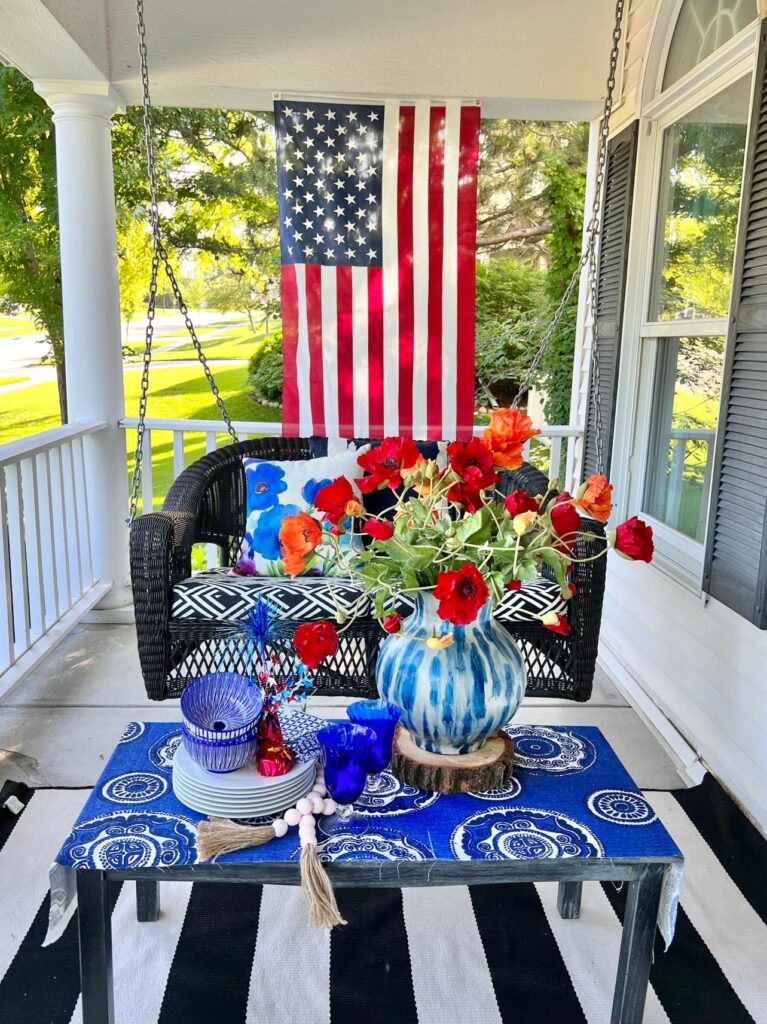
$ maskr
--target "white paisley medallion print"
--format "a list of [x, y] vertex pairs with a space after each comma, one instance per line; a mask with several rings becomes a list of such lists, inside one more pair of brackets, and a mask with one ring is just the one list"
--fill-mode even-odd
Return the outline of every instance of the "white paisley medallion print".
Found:
[[182, 740], [181, 732], [176, 732], [165, 736], [155, 742], [150, 748], [148, 752], [148, 757], [153, 766], [164, 771], [172, 771], [174, 755]]
[[589, 739], [573, 730], [552, 728], [543, 726], [512, 726], [505, 729], [514, 741], [514, 756], [515, 766], [536, 773], [547, 773], [570, 774], [589, 769], [596, 759], [596, 749]]
[[365, 789], [354, 805], [355, 813], [367, 816], [392, 815], [400, 815], [422, 810], [434, 804], [439, 798], [440, 794], [422, 790], [398, 780], [387, 768], [379, 773], [369, 776]]
[[565, 814], [538, 808], [498, 806], [472, 815], [454, 829], [450, 841], [453, 854], [459, 860], [542, 859], [576, 857], [600, 858], [604, 855], [602, 844], [587, 826]]
[[168, 781], [160, 775], [148, 772], [130, 772], [116, 777], [107, 781], [102, 788], [101, 794], [104, 799], [117, 804], [138, 804], [150, 802], [164, 795], [168, 788]]
[[118, 741], [121, 746], [132, 742], [140, 737], [145, 731], [145, 723], [134, 721], [127, 724], [119, 741]]
[[105, 870], [130, 870], [141, 867], [164, 866], [193, 863], [197, 860], [195, 848], [196, 827], [194, 822], [185, 818], [167, 813], [144, 811], [118, 813], [102, 816], [77, 824], [62, 848], [60, 859], [65, 858], [74, 868], [83, 867]]
[[604, 821], [618, 825], [637, 826], [650, 825], [658, 819], [651, 805], [639, 794], [631, 791], [616, 789], [603, 789], [593, 793], [588, 797], [587, 806], [594, 815]]

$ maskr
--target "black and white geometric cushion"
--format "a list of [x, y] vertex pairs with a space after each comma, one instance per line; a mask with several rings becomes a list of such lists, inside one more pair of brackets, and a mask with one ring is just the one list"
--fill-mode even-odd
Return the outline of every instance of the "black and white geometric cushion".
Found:
[[[308, 576], [298, 578], [265, 576], [238, 576], [225, 567], [203, 570], [181, 582], [174, 590], [171, 617], [177, 620], [244, 620], [261, 596], [267, 597], [275, 617], [306, 621], [334, 619], [337, 612], [366, 616], [372, 614], [372, 602], [362, 599], [362, 586], [347, 578]], [[525, 582], [520, 590], [506, 593], [500, 606], [496, 609], [495, 617], [503, 621], [530, 621], [549, 611], [565, 614], [565, 606], [558, 585], [540, 576], [536, 581]], [[412, 609], [412, 601], [401, 597], [397, 607], [404, 618]]]

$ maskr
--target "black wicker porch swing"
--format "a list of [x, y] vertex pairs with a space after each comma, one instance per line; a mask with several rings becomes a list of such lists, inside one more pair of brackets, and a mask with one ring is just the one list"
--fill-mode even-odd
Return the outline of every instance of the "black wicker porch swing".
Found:
[[[150, 198], [149, 213], [153, 247], [136, 446], [130, 501], [130, 558], [139, 658], [148, 697], [157, 700], [177, 697], [191, 679], [212, 670], [242, 670], [239, 636], [244, 622], [178, 611], [178, 596], [192, 585], [192, 547], [199, 543], [217, 545], [227, 588], [250, 585], [247, 578], [230, 575], [245, 532], [246, 492], [243, 456], [275, 460], [307, 460], [313, 456], [308, 438], [271, 437], [239, 441], [200, 344], [161, 237], [143, 0], [137, 0], [137, 22], [143, 95], [143, 119]], [[159, 267], [164, 268], [193, 345], [233, 443], [208, 454], [183, 470], [172, 485], [160, 511], [137, 515]], [[605, 546], [603, 524], [584, 519], [582, 534], [576, 542], [572, 576], [576, 595], [567, 603], [571, 631], [566, 637], [550, 631], [537, 620], [503, 622], [522, 649], [528, 669], [527, 695], [587, 701], [591, 694], [597, 654], [606, 571], [606, 558], [589, 558]], [[514, 404], [528, 391], [585, 267], [592, 308], [596, 308], [598, 244], [609, 131], [625, 0], [617, 0], [606, 94], [600, 132], [593, 202], [583, 254], [530, 366]], [[382, 631], [376, 619], [359, 618], [343, 633], [338, 653], [316, 672], [316, 693], [348, 697], [376, 696], [375, 668]], [[518, 470], [503, 474], [499, 490], [505, 495], [518, 488], [532, 495], [547, 494], [548, 478], [527, 462]], [[592, 348], [592, 384], [596, 467], [601, 473], [604, 465], [596, 320]], [[287, 614], [276, 623], [272, 640], [276, 655], [287, 649], [299, 620]]]

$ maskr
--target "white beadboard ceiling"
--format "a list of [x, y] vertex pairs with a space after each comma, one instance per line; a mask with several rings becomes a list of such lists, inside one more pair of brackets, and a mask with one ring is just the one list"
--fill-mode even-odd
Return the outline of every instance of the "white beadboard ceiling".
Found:
[[[145, 0], [153, 99], [162, 104], [261, 109], [271, 106], [272, 92], [480, 98], [487, 116], [582, 118], [596, 115], [604, 88], [615, 0], [276, 0]], [[114, 84], [125, 103], [139, 100], [134, 0], [0, 0], [0, 52], [33, 79], [102, 80]]]

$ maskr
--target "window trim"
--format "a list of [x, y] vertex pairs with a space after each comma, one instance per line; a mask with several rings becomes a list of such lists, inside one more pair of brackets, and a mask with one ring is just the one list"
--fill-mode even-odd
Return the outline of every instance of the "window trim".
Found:
[[[744, 77], [749, 77], [752, 101], [758, 39], [761, 23], [757, 17], [754, 22], [669, 89], [645, 103], [640, 118], [636, 179], [631, 229], [632, 239], [628, 259], [621, 362], [616, 399], [616, 427], [613, 445], [612, 475], [618, 500], [616, 511], [621, 518], [640, 513], [644, 493], [653, 373], [647, 373], [646, 342], [669, 336], [728, 334], [729, 316], [696, 321], [650, 321], [648, 317], [657, 222], [660, 211], [660, 178], [664, 132], [669, 125]], [[701, 595], [704, 558], [709, 522], [701, 544], [641, 511], [641, 515], [654, 527], [657, 552], [652, 565], [695, 593]], [[662, 59], [655, 70], [655, 78], [661, 80], [666, 61]], [[669, 34], [677, 22], [673, 18]]]

